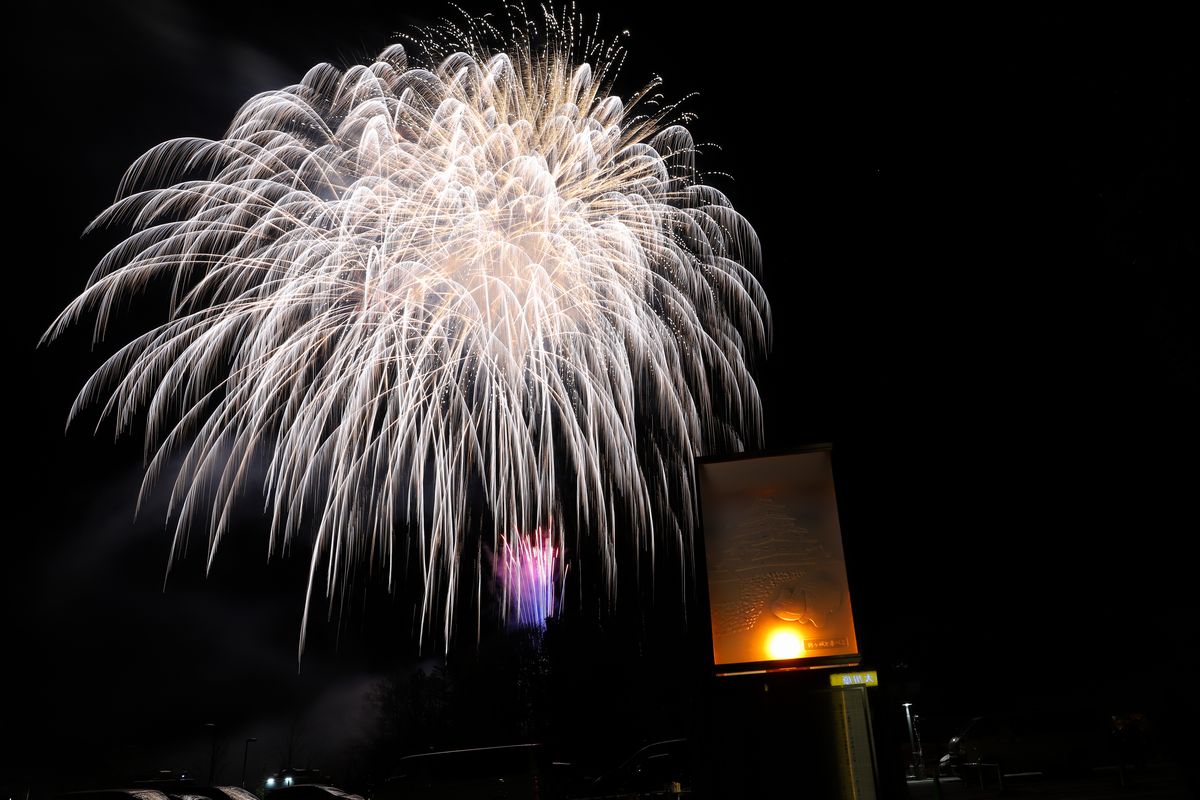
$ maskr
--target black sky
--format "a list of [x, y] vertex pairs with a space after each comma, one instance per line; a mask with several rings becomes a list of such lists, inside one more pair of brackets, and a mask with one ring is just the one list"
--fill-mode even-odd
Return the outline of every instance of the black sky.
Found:
[[[1171, 37], [1172, 20], [871, 16], [859, 11], [784, 13], [750, 3], [723, 17], [631, 3], [603, 10], [605, 32], [632, 31], [619, 90], [628, 93], [657, 72], [670, 98], [690, 93], [696, 139], [720, 144], [700, 166], [734, 176], [714, 179], [760, 234], [775, 325], [774, 349], [760, 370], [770, 450], [832, 441], [860, 640], [867, 660], [892, 670], [935, 715], [947, 718], [1031, 694], [1095, 694], [1114, 707], [1165, 705], [1174, 690], [1164, 673], [1198, 674], [1194, 566], [1185, 553], [1196, 533], [1199, 373], [1196, 346], [1196, 66]], [[207, 581], [198, 549], [161, 589], [170, 537], [154, 513], [132, 520], [140, 469], [139, 442], [63, 427], [74, 393], [103, 357], [82, 328], [38, 350], [37, 338], [80, 288], [111, 235], [79, 236], [112, 197], [124, 167], [152, 144], [179, 135], [219, 136], [239, 104], [255, 92], [292, 83], [318, 60], [349, 64], [378, 52], [404, 27], [436, 18], [446, 7], [348, 2], [309, 7], [218, 2], [112, 3], [66, 14], [48, 7], [22, 23], [10, 73], [10, 184], [8, 352], [11, 490], [5, 552], [6, 659], [17, 664], [5, 698], [29, 734], [5, 758], [53, 759], [103, 738], [136, 746], [167, 736], [183, 741], [210, 716], [242, 727], [355, 687], [413, 652], [402, 603], [378, 603], [343, 626], [321, 624], [297, 675], [295, 650], [307, 553], [268, 562], [262, 538], [227, 542]]]

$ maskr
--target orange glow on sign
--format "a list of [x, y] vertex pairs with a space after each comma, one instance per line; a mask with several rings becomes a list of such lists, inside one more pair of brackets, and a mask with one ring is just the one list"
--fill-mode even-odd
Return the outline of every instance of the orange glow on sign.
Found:
[[767, 641], [767, 653], [771, 659], [790, 659], [799, 658], [803, 652], [803, 640], [793, 631], [786, 629], [777, 629], [769, 637]]
[[699, 470], [714, 666], [720, 675], [777, 669], [799, 669], [857, 665], [859, 658], [844, 559], [830, 452], [825, 446], [787, 455], [702, 461]]

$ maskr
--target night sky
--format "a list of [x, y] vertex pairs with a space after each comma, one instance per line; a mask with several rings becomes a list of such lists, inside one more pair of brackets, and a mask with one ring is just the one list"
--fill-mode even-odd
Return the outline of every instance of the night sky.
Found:
[[[772, 355], [758, 367], [769, 450], [832, 442], [852, 594], [864, 659], [923, 710], [937, 746], [967, 717], [991, 708], [1087, 697], [1108, 710], [1148, 710], [1170, 736], [1183, 736], [1180, 688], [1199, 673], [1194, 562], [1184, 553], [1196, 535], [1200, 389], [1196, 336], [1196, 62], [1167, 38], [1172, 21], [871, 17], [862, 12], [779, 15], [758, 4], [737, 4], [737, 16], [711, 17], [635, 4], [603, 10], [602, 32], [632, 31], [617, 92], [630, 93], [656, 72], [671, 99], [690, 93], [696, 140], [720, 145], [702, 155], [700, 168], [733, 175], [713, 179], [760, 234], [775, 327]], [[309, 552], [268, 557], [265, 529], [252, 519], [225, 542], [207, 579], [200, 541], [162, 587], [170, 541], [160, 501], [133, 518], [141, 471], [140, 433], [113, 442], [110, 424], [93, 437], [94, 413], [64, 434], [72, 397], [106, 352], [140, 330], [138, 313], [127, 314], [93, 351], [86, 324], [41, 349], [36, 342], [118, 233], [80, 234], [112, 198], [123, 169], [153, 144], [180, 135], [216, 137], [251, 94], [296, 82], [314, 62], [348, 65], [378, 53], [401, 30], [446, 13], [445, 6], [346, 2], [315, 6], [217, 2], [107, 3], [69, 14], [47, 6], [22, 23], [9, 64], [9, 302], [6, 324], [10, 490], [4, 552], [6, 716], [20, 735], [2, 751], [6, 778], [117, 757], [206, 764], [206, 722], [218, 722], [231, 744], [225, 767], [233, 781], [244, 737], [257, 735], [250, 772], [278, 766], [285, 732], [299, 718], [331, 740], [350, 741], [376, 676], [419, 663], [406, 600], [378, 591], [328, 624], [317, 615], [300, 669], [295, 656]], [[659, 621], [679, 608], [642, 599], [625, 603]]]

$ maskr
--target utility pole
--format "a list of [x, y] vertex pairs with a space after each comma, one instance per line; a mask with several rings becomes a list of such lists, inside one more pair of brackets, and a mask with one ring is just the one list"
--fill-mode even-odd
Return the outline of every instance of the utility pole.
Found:
[[249, 744], [257, 741], [256, 737], [250, 737], [245, 740], [242, 777], [240, 786], [245, 789], [246, 783], [246, 776]]

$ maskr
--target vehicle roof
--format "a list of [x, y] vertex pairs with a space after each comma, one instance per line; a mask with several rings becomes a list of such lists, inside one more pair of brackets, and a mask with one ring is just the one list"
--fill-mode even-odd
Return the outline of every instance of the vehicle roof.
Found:
[[110, 796], [130, 796], [140, 798], [140, 800], [169, 800], [165, 793], [155, 788], [147, 788], [138, 787], [134, 788], [114, 788], [74, 791], [58, 795], [57, 798], [78, 798], [82, 800], [89, 797]]

